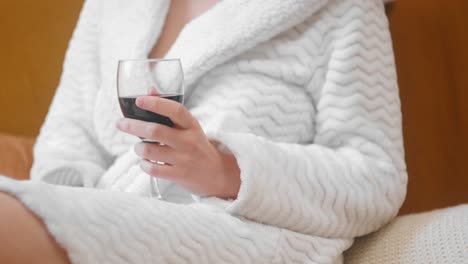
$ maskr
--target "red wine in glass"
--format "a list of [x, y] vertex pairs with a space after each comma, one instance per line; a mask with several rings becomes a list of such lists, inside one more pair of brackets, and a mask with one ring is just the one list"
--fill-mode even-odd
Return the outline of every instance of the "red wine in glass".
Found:
[[[123, 97], [119, 97], [119, 102], [122, 113], [127, 118], [135, 119], [143, 121], [156, 123], [172, 127], [174, 126], [173, 122], [167, 117], [144, 109], [140, 108], [136, 105], [136, 99], [140, 96], [125, 96]], [[184, 102], [183, 101], [183, 94], [160, 94], [156, 95], [149, 95], [151, 96], [155, 96], [180, 103]]]

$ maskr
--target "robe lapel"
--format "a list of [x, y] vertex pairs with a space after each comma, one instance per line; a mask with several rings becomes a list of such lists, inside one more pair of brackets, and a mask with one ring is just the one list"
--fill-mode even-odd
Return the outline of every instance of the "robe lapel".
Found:
[[169, 0], [137, 0], [133, 1], [123, 0], [103, 0], [102, 17], [101, 42], [101, 53], [107, 61], [101, 61], [104, 63], [108, 62], [113, 63], [121, 59], [139, 59], [146, 58], [153, 45], [156, 42], [162, 28], [169, 5]]
[[323, 6], [329, 0], [223, 0], [214, 7], [186, 25], [169, 51], [166, 57], [181, 59], [184, 70], [188, 96], [190, 92], [190, 86], [211, 69], [271, 38], [306, 19]]

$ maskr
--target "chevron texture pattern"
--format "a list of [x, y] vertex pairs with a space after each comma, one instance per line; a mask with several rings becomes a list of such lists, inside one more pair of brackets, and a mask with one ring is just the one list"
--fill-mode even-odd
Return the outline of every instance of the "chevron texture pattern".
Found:
[[[343, 0], [313, 1], [317, 5], [313, 14], [282, 33], [216, 65], [189, 86], [188, 108], [199, 120], [208, 135], [219, 141], [236, 156], [241, 172], [242, 183], [238, 198], [232, 202], [208, 197], [187, 205], [169, 203], [143, 197], [135, 194], [146, 194], [148, 185], [137, 164], [138, 160], [132, 152], [132, 140], [120, 140], [112, 123], [115, 107], [101, 103], [90, 104], [95, 97], [105, 98], [103, 94], [111, 94], [111, 82], [103, 81], [95, 72], [104, 72], [99, 63], [107, 65], [109, 61], [96, 46], [101, 9], [92, 6], [100, 1], [87, 1], [68, 51], [61, 83], [35, 149], [35, 162], [31, 177], [56, 184], [95, 187], [102, 190], [52, 185], [38, 181], [18, 182], [0, 177], [0, 190], [14, 194], [43, 219], [51, 233], [67, 251], [73, 263], [341, 263], [343, 252], [352, 245], [353, 239], [379, 229], [396, 215], [405, 197], [407, 179], [402, 138], [400, 104], [391, 41], [382, 2], [378, 0]], [[88, 116], [99, 116], [99, 120], [109, 118], [105, 126]], [[102, 90], [94, 88], [99, 81], [110, 85]], [[164, 9], [164, 1], [154, 1]], [[288, 0], [306, 5], [307, 1]], [[157, 13], [144, 15], [151, 18]]]

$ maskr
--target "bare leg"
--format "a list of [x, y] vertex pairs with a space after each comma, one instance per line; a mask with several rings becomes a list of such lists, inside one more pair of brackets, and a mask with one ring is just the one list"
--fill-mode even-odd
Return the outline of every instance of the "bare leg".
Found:
[[27, 208], [20, 202], [11, 196], [1, 192], [0, 193], [0, 263], [46, 263], [55, 264], [70, 263], [65, 252], [50, 235], [42, 222]]

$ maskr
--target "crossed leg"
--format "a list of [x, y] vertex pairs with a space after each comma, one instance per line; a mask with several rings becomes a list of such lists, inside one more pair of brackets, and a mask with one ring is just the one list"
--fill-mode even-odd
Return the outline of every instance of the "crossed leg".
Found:
[[19, 201], [11, 196], [0, 191], [0, 263], [43, 263], [60, 264], [69, 263], [66, 253], [56, 242], [48, 232], [43, 223], [27, 208]]

